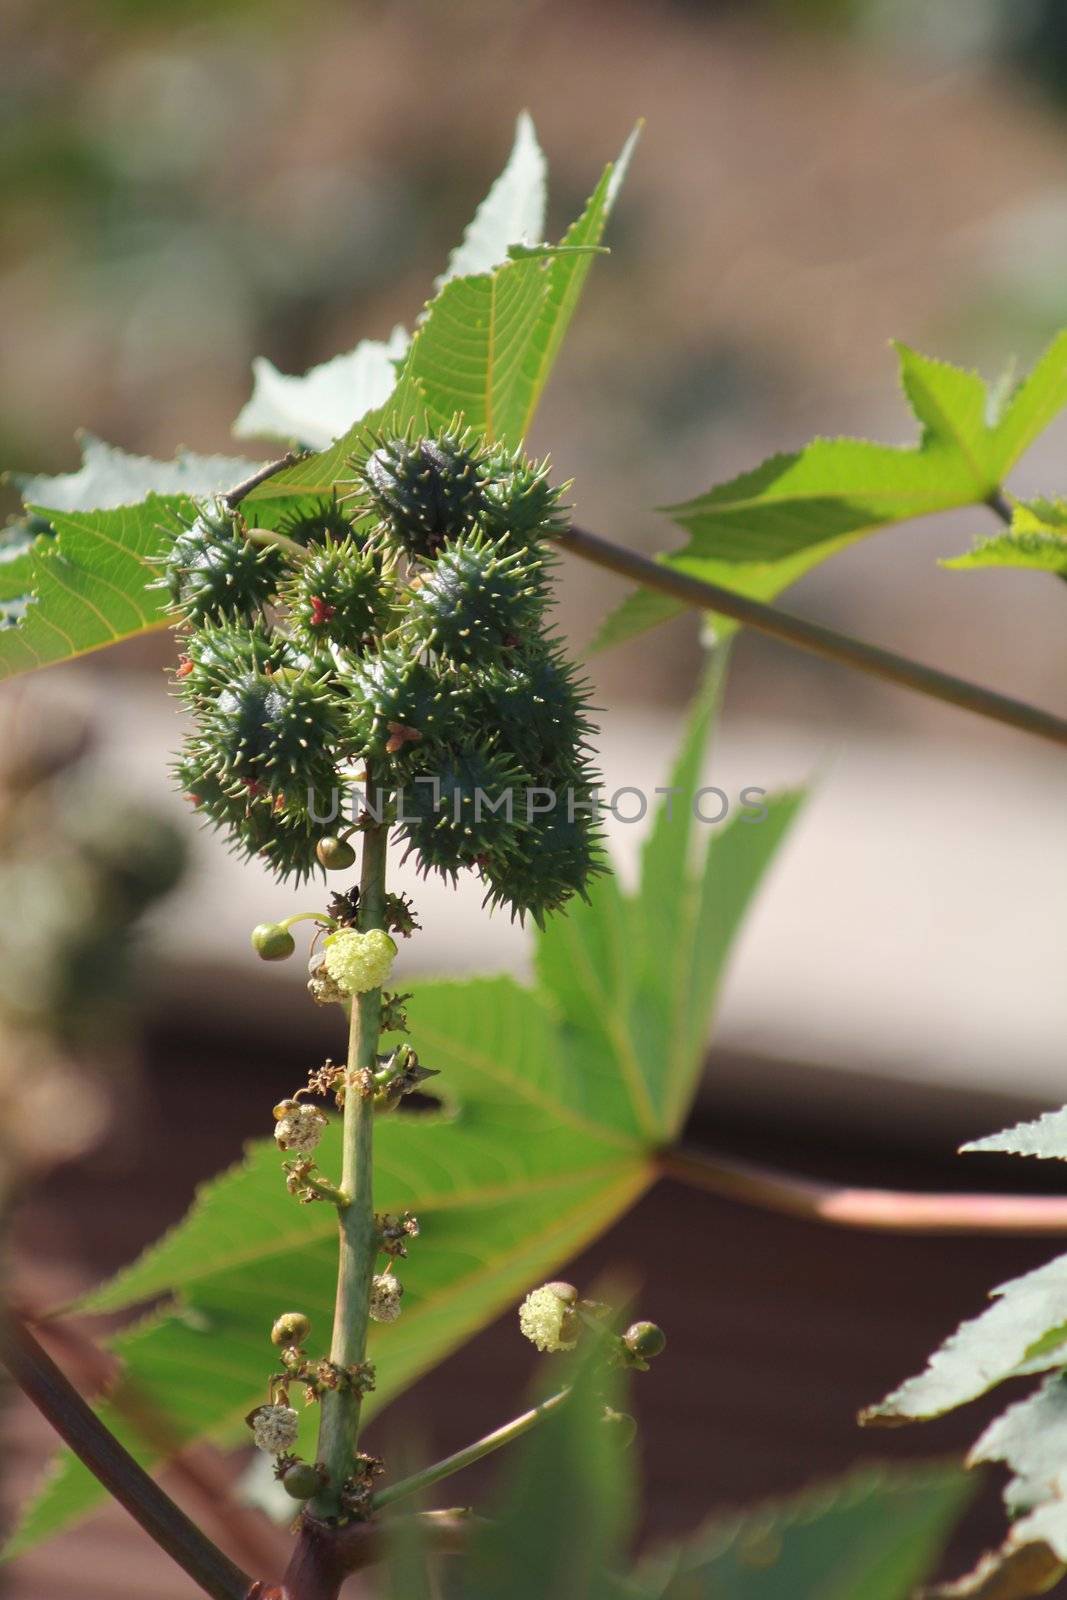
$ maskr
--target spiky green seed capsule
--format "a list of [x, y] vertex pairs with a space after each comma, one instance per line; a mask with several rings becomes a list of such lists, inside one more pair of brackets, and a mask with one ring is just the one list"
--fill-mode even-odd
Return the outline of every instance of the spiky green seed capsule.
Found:
[[325, 814], [336, 779], [331, 750], [337, 744], [340, 723], [336, 703], [327, 685], [305, 673], [284, 668], [273, 673], [246, 672], [236, 675], [214, 701], [205, 702], [199, 709], [196, 733], [186, 746], [225, 787], [241, 783], [252, 793], [306, 806], [309, 790], [316, 797], [318, 814]]
[[[218, 500], [176, 539], [167, 579], [192, 624], [175, 678], [194, 723], [178, 767], [179, 780], [205, 819], [224, 830], [233, 849], [265, 860], [279, 876], [301, 878], [320, 866], [343, 871], [355, 863], [351, 845], [321, 832], [362, 760], [405, 807], [397, 818], [423, 871], [478, 870], [487, 886], [487, 901], [542, 920], [600, 871], [595, 823], [561, 816], [570, 787], [584, 802], [596, 781], [587, 763], [587, 693], [545, 628], [549, 552], [545, 543], [562, 523], [561, 492], [550, 484], [546, 466], [452, 428], [434, 436], [381, 442], [361, 472], [364, 506], [359, 522], [342, 512], [335, 495], [308, 501], [276, 527], [302, 550], [270, 544], [270, 533], [249, 537], [243, 517]], [[559, 813], [530, 817], [525, 806], [530, 787], [558, 793]], [[311, 985], [320, 999], [344, 997], [324, 960]], [[414, 782], [420, 777], [440, 779], [438, 795]]]
[[194, 522], [178, 534], [164, 565], [164, 582], [174, 608], [194, 625], [232, 620], [250, 621], [275, 595], [285, 569], [285, 558], [277, 548], [256, 544], [244, 537], [243, 522], [219, 500], [203, 508]]
[[326, 497], [312, 504], [286, 513], [277, 523], [277, 531], [296, 543], [306, 546], [324, 543], [329, 540], [339, 541], [354, 535], [353, 523], [334, 497]]
[[206, 702], [214, 702], [236, 679], [244, 676], [269, 674], [293, 659], [286, 642], [271, 636], [260, 621], [250, 625], [231, 623], [205, 625], [192, 632], [184, 642], [184, 651], [174, 672], [175, 683], [184, 702], [196, 714]]
[[215, 769], [215, 755], [209, 741], [203, 751], [197, 738], [187, 742], [183, 758], [174, 768], [179, 786], [193, 803], [200, 818], [226, 832], [229, 848], [242, 856], [262, 858], [280, 878], [302, 880], [318, 867], [315, 851], [322, 827], [310, 817], [305, 807], [297, 802], [279, 801], [234, 778], [223, 785]]
[[498, 452], [491, 455], [486, 465], [487, 481], [484, 493], [481, 524], [490, 536], [503, 538], [515, 548], [530, 548], [550, 539], [567, 525], [567, 517], [561, 503], [565, 488], [553, 486], [549, 479], [549, 464], [528, 462], [520, 450], [514, 453]]
[[504, 663], [470, 674], [462, 690], [463, 711], [473, 728], [493, 730], [501, 745], [511, 749], [535, 778], [561, 766], [565, 769], [580, 761], [594, 727], [587, 715], [589, 687], [578, 679], [574, 668], [558, 648], [547, 648], [539, 641], [530, 648], [508, 652]]
[[329, 642], [347, 651], [360, 652], [385, 627], [389, 614], [389, 601], [383, 589], [378, 563], [351, 535], [340, 542], [330, 541], [315, 549], [281, 588], [281, 599], [289, 609], [290, 625], [296, 644], [315, 652]]
[[546, 600], [540, 564], [521, 551], [509, 551], [502, 540], [493, 541], [477, 533], [461, 537], [447, 546], [430, 569], [420, 574], [405, 611], [403, 629], [416, 649], [429, 648], [450, 661], [463, 664], [491, 665], [499, 660], [502, 652], [521, 644], [539, 627]]
[[264, 961], [274, 961], [287, 959], [295, 952], [295, 941], [290, 931], [279, 924], [273, 923], [261, 923], [254, 928], [251, 935], [252, 948]]
[[390, 759], [405, 766], [423, 757], [447, 728], [447, 690], [440, 680], [418, 659], [412, 650], [390, 646], [354, 665], [345, 680], [350, 695], [347, 703], [349, 738], [353, 749], [361, 755]]
[[527, 830], [524, 819], [529, 778], [502, 750], [485, 749], [444, 755], [427, 773], [417, 773], [403, 786], [402, 813], [398, 818], [410, 851], [416, 852], [422, 873], [432, 870], [453, 880], [460, 869], [490, 858], [503, 861], [520, 849]]
[[568, 819], [562, 800], [558, 809], [532, 822], [523, 854], [489, 858], [482, 869], [487, 885], [486, 904], [507, 907], [521, 922], [528, 913], [540, 927], [547, 915], [561, 909], [575, 893], [585, 898], [591, 878], [605, 871], [599, 831], [590, 817], [576, 813], [574, 821]]
[[484, 473], [478, 451], [461, 435], [447, 433], [436, 437], [385, 442], [370, 456], [363, 471], [371, 501], [381, 517], [389, 539], [411, 557], [431, 559], [447, 541], [455, 539], [473, 527], [483, 505]]

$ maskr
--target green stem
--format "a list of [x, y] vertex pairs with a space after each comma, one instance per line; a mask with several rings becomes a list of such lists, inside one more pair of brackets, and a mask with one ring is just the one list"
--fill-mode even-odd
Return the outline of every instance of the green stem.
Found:
[[256, 527], [245, 529], [245, 537], [251, 543], [266, 547], [274, 547], [284, 550], [294, 559], [300, 562], [306, 561], [309, 556], [309, 550], [298, 542], [276, 531]]
[[[381, 992], [377, 989], [355, 997], [351, 1009], [345, 1088], [341, 1190], [349, 1199], [339, 1215], [339, 1265], [330, 1360], [340, 1367], [350, 1367], [365, 1360], [371, 1284], [379, 1246], [373, 1201], [373, 1096], [361, 1093], [362, 1074], [375, 1068], [379, 1042]], [[358, 1442], [361, 1404], [359, 1390], [340, 1389], [323, 1394], [317, 1458], [328, 1470], [328, 1484], [310, 1507], [320, 1518], [338, 1515], [341, 1487], [350, 1473]], [[365, 931], [383, 926], [388, 825], [365, 829], [360, 890], [360, 930]]]
[[529, 1431], [562, 1405], [570, 1394], [569, 1386], [463, 1449], [418, 1472], [379, 1491], [373, 1498], [373, 1509], [379, 1509], [407, 1496], [414, 1494], [463, 1469]]
[[328, 926], [332, 929], [336, 929], [338, 925], [337, 921], [326, 912], [318, 911], [308, 911], [293, 914], [279, 921], [278, 926], [288, 929], [302, 921], [309, 920]]
[[347, 1209], [349, 1202], [349, 1197], [346, 1192], [324, 1179], [308, 1175], [300, 1180], [301, 1186], [322, 1201], [335, 1205], [340, 1210]]

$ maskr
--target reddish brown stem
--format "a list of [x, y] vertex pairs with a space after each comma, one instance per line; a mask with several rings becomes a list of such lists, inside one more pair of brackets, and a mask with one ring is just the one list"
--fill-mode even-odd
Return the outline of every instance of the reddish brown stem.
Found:
[[[168, 1466], [171, 1476], [197, 1500], [205, 1518], [225, 1534], [229, 1549], [253, 1570], [276, 1570], [285, 1558], [279, 1551], [284, 1542], [280, 1530], [272, 1537], [262, 1518], [235, 1502], [228, 1477], [221, 1463], [205, 1449], [196, 1450], [179, 1438], [165, 1413], [125, 1376], [118, 1361], [68, 1321], [51, 1320], [45, 1330], [45, 1339], [69, 1356], [79, 1388], [89, 1387], [93, 1393], [107, 1392], [109, 1406], [128, 1421], [140, 1437]], [[32, 1330], [37, 1319], [32, 1311], [22, 1307], [18, 1313], [23, 1324]]]
[[303, 458], [306, 452], [301, 450], [291, 450], [283, 456], [263, 465], [247, 478], [226, 493], [222, 498], [231, 509], [235, 509], [251, 492], [272, 477], [293, 465]]
[[925, 1193], [860, 1188], [822, 1183], [732, 1159], [677, 1149], [662, 1153], [658, 1163], [661, 1174], [722, 1197], [802, 1219], [853, 1228], [905, 1233], [1046, 1235], [1067, 1233], [1067, 1198], [1043, 1196]]
[[106, 1489], [212, 1600], [246, 1600], [252, 1589], [251, 1580], [193, 1524], [100, 1421], [91, 1408], [20, 1321], [9, 1314], [0, 1325], [0, 1357], [19, 1386]]
[[337, 1600], [342, 1584], [349, 1575], [383, 1559], [390, 1536], [402, 1535], [405, 1524], [417, 1528], [428, 1554], [450, 1554], [461, 1550], [478, 1520], [458, 1510], [430, 1512], [380, 1523], [354, 1523], [338, 1528], [305, 1514], [291, 1561], [281, 1586], [260, 1591], [253, 1600]]
[[579, 527], [569, 527], [554, 536], [560, 546], [587, 561], [625, 577], [646, 588], [661, 592], [685, 606], [728, 616], [746, 626], [818, 656], [1066, 747], [1067, 720], [970, 682], [750, 598], [623, 547]]

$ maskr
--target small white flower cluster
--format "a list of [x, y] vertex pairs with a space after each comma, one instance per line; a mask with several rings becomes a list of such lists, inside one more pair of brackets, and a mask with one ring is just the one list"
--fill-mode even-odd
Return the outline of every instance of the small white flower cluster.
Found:
[[254, 1442], [257, 1448], [269, 1454], [280, 1455], [290, 1450], [297, 1440], [299, 1428], [299, 1417], [296, 1410], [286, 1405], [271, 1404], [260, 1406], [251, 1419]]
[[404, 1291], [401, 1282], [391, 1273], [376, 1274], [372, 1279], [369, 1312], [371, 1319], [378, 1322], [387, 1323], [395, 1321], [401, 1313], [401, 1299]]
[[552, 1286], [545, 1285], [529, 1292], [519, 1309], [520, 1332], [542, 1352], [553, 1352], [573, 1349], [577, 1343], [577, 1321], [573, 1309], [557, 1294]]
[[328, 936], [324, 943], [323, 964], [328, 975], [345, 994], [356, 995], [381, 987], [388, 977], [397, 951], [397, 943], [383, 930], [375, 929], [365, 932], [344, 928]]
[[320, 1109], [312, 1105], [295, 1104], [287, 1113], [276, 1121], [274, 1129], [275, 1140], [282, 1150], [295, 1152], [299, 1154], [309, 1154], [315, 1150], [328, 1123], [328, 1118]]

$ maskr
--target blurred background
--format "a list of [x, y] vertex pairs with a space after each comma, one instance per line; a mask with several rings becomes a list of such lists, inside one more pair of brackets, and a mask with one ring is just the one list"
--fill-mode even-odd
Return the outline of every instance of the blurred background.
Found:
[[[29, 472], [76, 467], [78, 426], [135, 452], [226, 451], [257, 353], [293, 373], [415, 317], [473, 209], [506, 158], [517, 111], [529, 107], [550, 161], [550, 234], [562, 231], [639, 115], [648, 120], [629, 179], [530, 443], [551, 453], [587, 527], [651, 552], [677, 539], [654, 506], [689, 496], [819, 432], [912, 440], [889, 339], [998, 375], [1013, 359], [1022, 371], [1067, 318], [1067, 11], [1054, 0], [758, 0], [615, 4], [520, 0], [353, 4], [200, 0], [177, 9], [148, 0], [7, 0], [0, 28], [8, 84], [0, 106], [0, 463]], [[959, 1140], [1063, 1098], [1064, 772], [1036, 743], [749, 636], [738, 645], [713, 775], [728, 792], [813, 776], [817, 790], [748, 927], [730, 980], [691, 1139], [849, 1181], [944, 1187], [1054, 1185], [1055, 1174], [951, 1155]], [[15, 1291], [31, 1305], [54, 1304], [115, 1267], [184, 1211], [195, 1182], [235, 1157], [294, 1068], [337, 1041], [291, 981], [263, 974], [246, 949], [251, 923], [292, 910], [291, 897], [193, 829], [165, 774], [179, 732], [161, 673], [171, 646], [154, 636], [3, 690], [18, 725], [83, 726], [85, 779], [178, 832], [191, 856], [186, 878], [140, 934], [139, 1002], [116, 1001], [110, 1122], [94, 1105], [53, 1153], [47, 1179], [28, 1186], [12, 1232]], [[648, 1279], [675, 1358], [647, 1391], [648, 1533], [683, 1530], [715, 1504], [788, 1488], [875, 1452], [851, 1415], [906, 1371], [998, 1281], [1050, 1255], [1040, 1242], [866, 1240], [688, 1199], [699, 1247], [665, 1262], [660, 1229], [680, 1197], [663, 1187], [595, 1252], [595, 1262], [628, 1262]], [[785, 597], [790, 608], [1026, 699], [1062, 708], [1067, 645], [1061, 584], [1035, 572], [946, 573], [935, 564], [993, 526], [967, 512], [883, 532], [818, 569]], [[594, 660], [608, 785], [662, 783], [701, 656], [692, 617]], [[111, 1512], [14, 1569], [15, 1596], [114, 1595], [114, 1565], [161, 1596], [191, 1591]], [[416, 887], [424, 927], [407, 971], [528, 967], [529, 939], [461, 901], [462, 938], [441, 892]], [[526, 1368], [510, 1328], [491, 1330], [413, 1398], [444, 1446], [458, 1445], [455, 1395], [472, 1391], [491, 1426]], [[566, 565], [560, 617], [576, 648], [624, 590], [595, 571]], [[1018, 493], [1066, 491], [1065, 426], [1056, 425], [1015, 474]], [[48, 1446], [46, 1430], [14, 1407], [12, 1494], [32, 1481]], [[880, 1453], [956, 1449], [978, 1430], [968, 1417]], [[165, 1135], [192, 1080], [206, 1113], [181, 1148]], [[632, 872], [641, 829], [616, 826], [613, 841], [623, 874]]]

